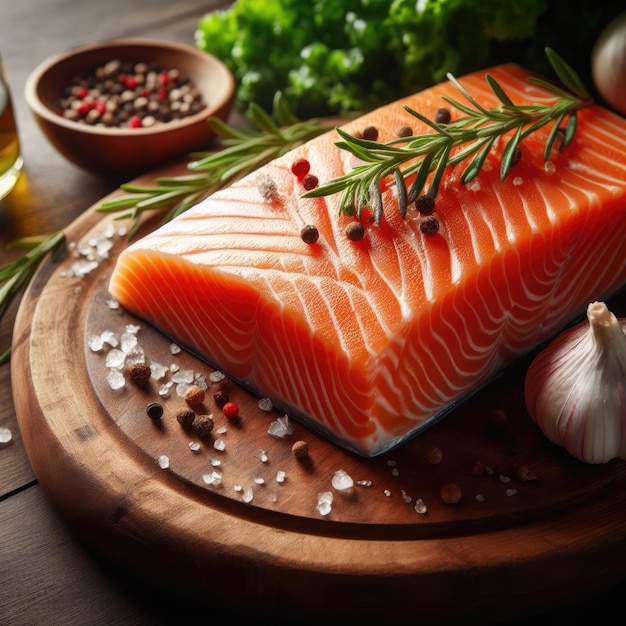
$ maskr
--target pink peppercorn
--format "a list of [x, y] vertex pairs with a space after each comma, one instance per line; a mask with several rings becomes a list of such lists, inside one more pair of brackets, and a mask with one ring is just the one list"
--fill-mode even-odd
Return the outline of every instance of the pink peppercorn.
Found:
[[128, 127], [133, 128], [139, 128], [142, 126], [142, 122], [140, 117], [136, 116], [132, 116], [128, 121]]
[[230, 402], [230, 401], [225, 403], [222, 409], [223, 414], [229, 419], [236, 419], [239, 415], [239, 408], [234, 402]]
[[310, 170], [310, 165], [309, 161], [303, 158], [300, 158], [292, 163], [291, 169], [292, 173], [300, 180], [304, 178], [308, 174]]
[[228, 402], [229, 402], [229, 397], [228, 395], [225, 391], [222, 390], [218, 391], [214, 394], [214, 400], [217, 406], [221, 408]]

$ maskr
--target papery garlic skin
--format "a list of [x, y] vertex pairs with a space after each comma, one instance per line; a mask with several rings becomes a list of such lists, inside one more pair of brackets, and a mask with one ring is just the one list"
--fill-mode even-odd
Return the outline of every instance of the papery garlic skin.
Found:
[[550, 440], [563, 447], [576, 458], [587, 463], [598, 464], [617, 458], [626, 459], [626, 320], [618, 320], [603, 302], [593, 302], [587, 308], [587, 320], [563, 332], [534, 359], [527, 372], [525, 383], [525, 403], [532, 419]]

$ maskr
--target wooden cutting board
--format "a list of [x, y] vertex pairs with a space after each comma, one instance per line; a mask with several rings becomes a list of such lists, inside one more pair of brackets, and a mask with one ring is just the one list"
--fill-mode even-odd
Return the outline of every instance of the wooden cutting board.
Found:
[[[189, 594], [274, 615], [346, 615], [366, 617], [451, 619], [478, 616], [484, 621], [501, 620], [555, 607], [622, 579], [626, 572], [626, 463], [620, 460], [599, 466], [584, 465], [546, 440], [529, 419], [523, 403], [523, 379], [530, 355], [440, 422], [397, 449], [373, 459], [363, 459], [341, 449], [290, 420], [294, 433], [279, 439], [267, 431], [283, 414], [259, 409], [258, 398], [226, 380], [214, 383], [215, 370], [187, 353], [173, 354], [170, 340], [112, 305], [105, 288], [116, 257], [128, 242], [117, 230], [127, 224], [95, 212], [94, 206], [66, 230], [71, 252], [59, 263], [42, 267], [23, 299], [14, 330], [12, 377], [17, 415], [25, 446], [41, 486], [75, 532], [95, 549], [171, 593]], [[146, 357], [168, 371], [143, 390], [128, 380], [124, 389], [113, 390], [107, 381], [109, 346], [95, 352], [89, 345], [90, 337], [108, 331], [119, 340], [129, 325]], [[185, 375], [201, 376], [208, 386], [203, 411], [213, 415], [215, 428], [205, 440], [180, 425], [175, 415], [187, 406], [176, 390], [176, 379]], [[212, 397], [222, 389], [240, 406], [240, 419], [228, 421]], [[83, 278], [72, 274], [103, 241], [112, 246]], [[332, 478], [341, 469], [355, 481], [348, 493], [332, 488]], [[452, 483], [460, 488], [463, 497], [456, 505], [443, 502], [440, 489]], [[333, 494], [330, 513], [317, 510], [318, 493]], [[623, 295], [607, 303], [617, 315], [626, 315], [626, 299]], [[296, 440], [308, 443], [309, 456], [296, 459], [291, 448]], [[164, 407], [161, 420], [150, 420], [146, 407], [156, 401]], [[144, 233], [159, 224], [154, 218], [144, 224]], [[162, 469], [158, 458], [167, 457], [170, 466]], [[158, 174], [180, 174], [182, 166]], [[154, 174], [134, 182], [150, 184]]]

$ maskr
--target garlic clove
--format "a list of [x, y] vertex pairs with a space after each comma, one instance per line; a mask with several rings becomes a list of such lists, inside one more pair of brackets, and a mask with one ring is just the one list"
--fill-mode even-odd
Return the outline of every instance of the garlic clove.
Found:
[[533, 360], [527, 372], [524, 389], [526, 406], [532, 419], [550, 440], [563, 447], [576, 458], [588, 463], [603, 463], [616, 458], [626, 459], [626, 320], [618, 320], [603, 302], [593, 302], [587, 308], [587, 320], [563, 332]]

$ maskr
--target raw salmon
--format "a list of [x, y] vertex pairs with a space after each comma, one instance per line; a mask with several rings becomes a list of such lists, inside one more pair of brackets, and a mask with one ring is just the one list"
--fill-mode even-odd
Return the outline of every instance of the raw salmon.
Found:
[[[356, 164], [355, 157], [334, 146], [339, 137], [334, 129], [212, 196], [128, 248], [119, 257], [110, 281], [110, 293], [129, 311], [157, 326], [163, 333], [258, 394], [272, 398], [274, 405], [337, 443], [364, 456], [374, 456], [402, 442], [451, 410], [506, 366], [584, 312], [589, 301], [602, 299], [626, 284], [626, 120], [596, 105], [579, 112], [578, 130], [572, 143], [560, 151], [555, 148], [546, 165], [542, 154], [549, 129], [532, 134], [522, 143], [523, 157], [502, 182], [499, 173], [501, 146], [493, 151], [476, 180], [463, 185], [456, 170], [446, 173], [435, 207], [441, 226], [437, 235], [422, 235], [414, 208], [402, 219], [393, 186], [384, 192], [384, 218], [379, 225], [362, 217], [367, 231], [362, 241], [350, 241], [343, 231], [350, 218], [339, 215], [340, 194], [319, 198], [303, 198], [304, 188], [290, 168], [296, 159], [305, 158], [322, 184], [347, 172]], [[457, 88], [448, 81], [347, 123], [344, 128], [354, 134], [374, 125], [380, 142], [395, 139], [398, 127], [409, 124], [415, 133], [433, 132], [403, 109], [403, 103], [431, 118], [445, 94], [459, 100]], [[527, 81], [528, 71], [510, 63], [487, 70], [517, 104], [552, 101], [552, 95]], [[459, 80], [485, 107], [498, 106], [482, 71]], [[320, 237], [315, 244], [304, 243], [299, 233], [306, 224], [316, 224]]]

